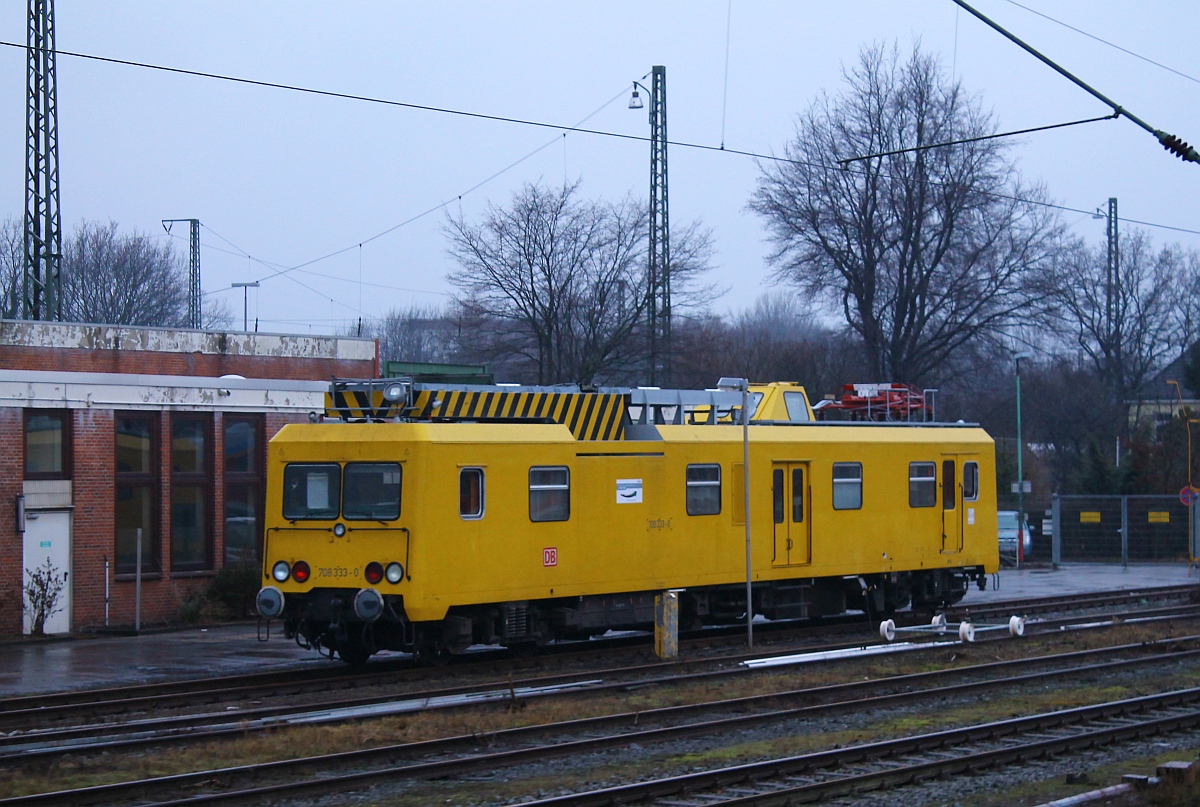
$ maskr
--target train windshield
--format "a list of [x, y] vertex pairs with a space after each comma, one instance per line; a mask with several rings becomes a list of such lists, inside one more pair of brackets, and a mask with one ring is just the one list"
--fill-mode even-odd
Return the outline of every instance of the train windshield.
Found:
[[400, 511], [402, 467], [397, 463], [349, 463], [345, 466], [344, 483], [343, 516], [348, 520], [373, 520], [384, 521], [398, 519]]
[[334, 519], [338, 517], [341, 494], [341, 467], [336, 464], [291, 463], [286, 466], [284, 474], [284, 489], [283, 514], [286, 519], [297, 520]]

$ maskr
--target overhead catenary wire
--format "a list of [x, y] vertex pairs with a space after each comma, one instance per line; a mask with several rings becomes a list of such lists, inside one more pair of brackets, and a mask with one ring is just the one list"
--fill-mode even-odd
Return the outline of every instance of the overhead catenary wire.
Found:
[[[403, 102], [266, 81], [100, 56], [56, 49], [54, 54], [244, 84], [386, 105], [521, 125], [649, 143], [650, 137], [540, 121]], [[685, 141], [668, 140], [666, 144], [683, 148], [743, 156], [751, 158], [838, 171], [836, 166], [746, 150]], [[990, 191], [979, 191], [982, 195], [1077, 213], [1093, 212], [1040, 200], [1024, 198]], [[446, 206], [455, 200], [449, 200], [361, 242], [367, 243]], [[290, 268], [294, 270], [333, 257], [356, 247], [359, 241], [349, 246]], [[1200, 235], [1197, 230], [1148, 222], [1134, 222], [1147, 226]], [[27, 45], [0, 40], [0, 45], [25, 50]], [[952, 0], [981, 19], [987, 20], [961, 0]], [[512, 165], [517, 164], [557, 141], [557, 137]], [[1066, 72], [1038, 53], [1038, 58], [1054, 66], [1058, 72]], [[1145, 126], [1121, 107], [1122, 115]], [[1006, 33], [1008, 37], [1035, 53], [1028, 46]], [[1079, 80], [1071, 77], [1072, 81], [1094, 92]], [[1116, 109], [1116, 105], [1100, 96], [1107, 103]], [[943, 184], [929, 179], [931, 184]]]
[[1009, 3], [1033, 14], [1121, 52], [1193, 82], [1200, 83], [1200, 79], [1166, 65], [1069, 24], [1014, 0], [1005, 0]]
[[1186, 162], [1200, 163], [1200, 153], [1176, 136], [1154, 127], [1078, 77], [1056, 62], [974, 8], [963, 0], [951, 0], [957, 5], [1049, 67], [1121, 115], [1153, 135], [1165, 149]]
[[854, 162], [875, 158], [885, 157], [920, 151], [997, 139], [1103, 121], [1116, 119], [1120, 114], [1115, 112], [1110, 115], [1034, 127], [1000, 133], [972, 137], [924, 145], [921, 145], [836, 160], [838, 164], [845, 167]]

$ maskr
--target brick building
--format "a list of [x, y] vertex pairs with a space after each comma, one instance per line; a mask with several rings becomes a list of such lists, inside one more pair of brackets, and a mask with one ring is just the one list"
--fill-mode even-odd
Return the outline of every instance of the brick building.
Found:
[[260, 554], [266, 442], [286, 423], [308, 421], [309, 413], [322, 411], [329, 377], [374, 377], [378, 367], [376, 342], [357, 338], [209, 332], [0, 320], [0, 635], [31, 628], [21, 589], [31, 570], [49, 564], [55, 575], [66, 574], [62, 611], [47, 620], [46, 632], [89, 629], [106, 623], [116, 626], [133, 624], [138, 529], [142, 529], [142, 623], [170, 621], [185, 597], [226, 565], [256, 562]]

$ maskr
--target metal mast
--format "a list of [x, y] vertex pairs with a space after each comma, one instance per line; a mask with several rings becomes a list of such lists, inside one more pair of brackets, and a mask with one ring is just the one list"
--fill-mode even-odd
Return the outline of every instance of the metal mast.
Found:
[[[1116, 198], [1109, 198], [1108, 203], [1106, 229], [1107, 243], [1105, 299], [1106, 305], [1105, 338], [1108, 342], [1108, 351], [1113, 370], [1117, 370], [1122, 367], [1122, 337], [1120, 326], [1123, 312], [1120, 295], [1118, 211], [1118, 203]], [[1113, 378], [1116, 393], [1119, 397], [1124, 378]]]
[[649, 231], [649, 267], [648, 277], [650, 300], [648, 315], [649, 321], [650, 384], [668, 383], [671, 375], [671, 303], [667, 142], [667, 117], [665, 86], [665, 66], [657, 65], [652, 67], [649, 114], [651, 131]]
[[202, 329], [200, 256], [200, 221], [196, 219], [168, 219], [161, 222], [169, 234], [171, 223], [188, 223], [190, 227], [189, 254], [189, 294], [188, 327], [195, 329]]
[[22, 306], [22, 318], [37, 320], [61, 320], [63, 316], [61, 280], [61, 221], [60, 217], [54, 20], [54, 0], [28, 0], [26, 202], [24, 228], [24, 276]]

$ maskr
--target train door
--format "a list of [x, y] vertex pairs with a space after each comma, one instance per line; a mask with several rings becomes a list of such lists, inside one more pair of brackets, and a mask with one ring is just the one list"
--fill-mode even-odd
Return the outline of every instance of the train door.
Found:
[[809, 484], [808, 463], [773, 463], [772, 482], [774, 545], [773, 566], [787, 566], [802, 565], [810, 563], [811, 529], [811, 497]]
[[964, 500], [961, 467], [961, 462], [958, 456], [944, 456], [941, 472], [942, 551], [944, 553], [955, 553], [963, 550], [964, 526]]

